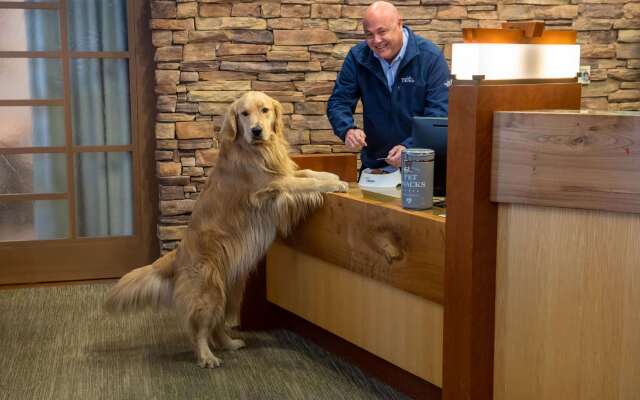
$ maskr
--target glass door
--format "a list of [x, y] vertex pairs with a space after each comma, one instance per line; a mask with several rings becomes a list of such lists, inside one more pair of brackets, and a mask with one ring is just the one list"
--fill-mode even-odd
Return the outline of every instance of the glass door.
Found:
[[144, 100], [154, 90], [144, 83], [152, 56], [145, 52], [141, 29], [133, 24], [136, 15], [145, 15], [148, 6], [145, 1], [107, 0], [63, 0], [56, 2], [30, 2], [0, 3], [0, 97], [0, 284], [114, 277], [152, 258], [156, 250], [153, 230], [155, 213], [141, 203], [151, 200], [150, 209], [155, 210], [152, 156], [148, 158], [151, 147], [140, 132], [148, 131], [151, 99]]

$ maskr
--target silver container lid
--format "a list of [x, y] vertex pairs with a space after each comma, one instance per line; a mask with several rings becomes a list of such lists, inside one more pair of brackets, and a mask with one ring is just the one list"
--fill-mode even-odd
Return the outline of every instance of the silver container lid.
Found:
[[433, 161], [435, 156], [435, 151], [431, 149], [421, 148], [410, 148], [402, 150], [402, 158], [404, 159], [406, 158], [412, 161]]

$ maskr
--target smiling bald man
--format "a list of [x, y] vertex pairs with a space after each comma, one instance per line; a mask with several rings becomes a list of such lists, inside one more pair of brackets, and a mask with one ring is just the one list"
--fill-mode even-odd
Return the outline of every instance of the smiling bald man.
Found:
[[[345, 59], [327, 106], [327, 115], [335, 133], [350, 148], [361, 151], [362, 168], [380, 168], [390, 165], [396, 167], [400, 165], [401, 150], [412, 146], [411, 125], [413, 116], [431, 116], [446, 117], [448, 112], [448, 95], [449, 69], [441, 50], [431, 42], [415, 34], [402, 23], [402, 19], [396, 7], [386, 1], [378, 1], [368, 7], [363, 17], [363, 24], [366, 40], [352, 47]], [[364, 111], [364, 127], [355, 125], [353, 114], [359, 99], [362, 99]]]

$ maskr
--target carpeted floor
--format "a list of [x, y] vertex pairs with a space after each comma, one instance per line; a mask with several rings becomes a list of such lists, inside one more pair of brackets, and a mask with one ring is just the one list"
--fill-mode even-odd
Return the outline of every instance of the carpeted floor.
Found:
[[0, 399], [246, 399], [323, 399], [406, 399], [402, 395], [385, 385], [364, 375], [361, 371], [289, 331], [241, 333], [249, 347], [233, 352], [218, 352], [223, 361], [222, 368], [208, 370], [197, 367], [186, 336], [171, 312], [155, 313], [149, 312], [112, 317], [100, 309], [108, 284], [94, 284], [22, 289], [0, 290]]

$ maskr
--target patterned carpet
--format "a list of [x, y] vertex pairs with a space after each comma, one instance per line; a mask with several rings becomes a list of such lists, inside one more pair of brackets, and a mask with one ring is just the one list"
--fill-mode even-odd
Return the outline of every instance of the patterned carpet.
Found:
[[32, 288], [0, 290], [0, 399], [245, 399], [249, 400], [282, 399], [407, 399], [388, 386], [364, 375], [361, 371], [291, 332], [283, 331], [242, 333], [248, 347], [234, 352], [217, 352], [223, 361], [223, 368], [208, 370], [197, 368], [186, 336], [171, 312], [155, 313], [149, 312], [113, 317], [104, 313], [101, 307], [108, 284]]

